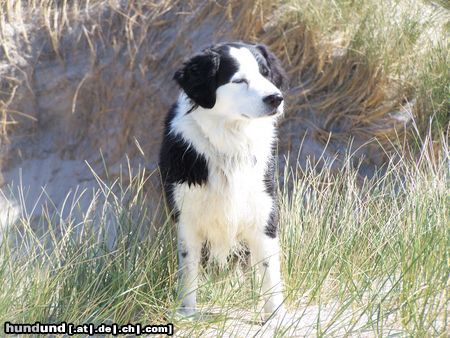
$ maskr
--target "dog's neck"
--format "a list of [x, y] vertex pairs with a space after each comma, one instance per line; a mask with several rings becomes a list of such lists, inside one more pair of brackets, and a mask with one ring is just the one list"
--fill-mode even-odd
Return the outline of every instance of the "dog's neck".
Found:
[[234, 159], [238, 161], [251, 162], [260, 157], [265, 158], [268, 151], [270, 151], [275, 138], [275, 119], [269, 117], [265, 118], [251, 119], [244, 118], [237, 120], [233, 120], [227, 119], [224, 115], [216, 114], [201, 107], [196, 107], [192, 110], [192, 104], [188, 98], [182, 94], [178, 100], [177, 110], [176, 115], [172, 122], [171, 130], [180, 134], [188, 142], [192, 144], [207, 157], [217, 159], [222, 157]]

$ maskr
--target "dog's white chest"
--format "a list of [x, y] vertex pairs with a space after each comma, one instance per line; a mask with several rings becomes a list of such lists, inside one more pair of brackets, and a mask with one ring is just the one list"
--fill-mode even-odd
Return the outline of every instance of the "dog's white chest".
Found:
[[226, 166], [220, 166], [210, 165], [208, 179], [206, 185], [189, 185], [185, 183], [177, 185], [175, 189], [175, 201], [180, 211], [180, 222], [183, 226], [188, 225], [193, 228], [188, 231], [195, 231], [203, 240], [207, 240], [211, 246], [211, 253], [221, 260], [225, 259], [231, 249], [265, 222], [272, 207], [272, 199], [265, 190], [264, 181], [264, 166], [249, 162], [251, 163]]

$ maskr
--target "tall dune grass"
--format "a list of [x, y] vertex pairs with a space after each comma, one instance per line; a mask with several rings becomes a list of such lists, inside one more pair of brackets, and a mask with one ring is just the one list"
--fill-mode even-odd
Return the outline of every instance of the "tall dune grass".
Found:
[[[313, 160], [303, 167], [286, 168], [279, 188], [283, 277], [289, 318], [271, 327], [256, 325], [261, 300], [258, 295], [259, 280], [252, 269], [245, 271], [208, 267], [199, 285], [199, 305], [203, 313], [213, 313], [196, 321], [185, 321], [173, 316], [176, 304], [176, 261], [173, 223], [152, 213], [148, 201], [160, 198], [150, 193], [149, 182], [157, 174], [129, 168], [116, 179], [94, 174], [98, 183], [97, 191], [80, 191], [66, 199], [64, 205], [69, 215], [25, 209], [26, 186], [13, 191], [23, 210], [17, 222], [7, 229], [2, 228], [0, 247], [0, 322], [135, 322], [159, 324], [172, 320], [179, 335], [249, 336], [262, 334], [318, 336], [401, 335], [419, 337], [446, 336], [449, 325], [449, 174], [450, 166], [448, 136], [450, 84], [448, 33], [449, 11], [445, 1], [388, 0], [340, 1], [311, 0], [220, 2], [192, 2], [192, 12], [178, 12], [181, 1], [162, 1], [157, 4], [139, 1], [119, 2], [112, 1], [0, 0], [0, 141], [20, 130], [28, 119], [35, 121], [39, 117], [16, 109], [22, 99], [34, 99], [33, 64], [52, 57], [65, 67], [70, 60], [60, 46], [88, 51], [94, 75], [103, 71], [96, 63], [101, 56], [93, 41], [119, 60], [125, 60], [128, 68], [145, 73], [146, 69], [136, 66], [147, 44], [181, 18], [193, 15], [187, 26], [191, 31], [202, 20], [220, 20], [229, 25], [222, 37], [266, 43], [284, 61], [290, 80], [286, 119], [282, 127], [296, 120], [295, 126], [306, 126], [319, 141], [338, 140], [344, 145], [356, 136], [382, 150], [386, 162], [371, 179], [362, 179], [357, 170], [361, 160], [352, 149], [339, 158], [338, 170], [327, 156], [320, 167]], [[74, 92], [67, 91], [71, 109], [59, 113], [76, 115], [81, 110], [82, 88], [89, 82], [101, 109], [85, 115], [104, 119], [112, 96], [107, 83], [81, 73]], [[173, 62], [181, 62], [173, 45], [186, 42], [182, 31], [164, 51], [162, 72], [167, 72]], [[131, 97], [123, 110], [124, 121], [138, 121], [136, 110], [145, 94]], [[51, 52], [26, 54], [36, 32]], [[79, 207], [80, 196], [89, 196], [92, 202], [86, 210]], [[126, 128], [123, 145], [136, 129]], [[166, 81], [170, 75], [159, 73], [155, 81]], [[153, 143], [143, 149], [156, 149]]]
[[[449, 318], [448, 270], [449, 236], [449, 147], [443, 135], [439, 157], [435, 157], [431, 138], [424, 140], [420, 158], [392, 157], [383, 174], [361, 181], [348, 154], [348, 164], [337, 173], [324, 166], [319, 169], [312, 165], [285, 172], [285, 180], [279, 191], [281, 220], [282, 266], [285, 283], [286, 302], [291, 317], [270, 332], [277, 335], [296, 334], [325, 336], [369, 334], [379, 336], [396, 333], [412, 336], [445, 336]], [[74, 213], [65, 218], [47, 214], [37, 219], [30, 213], [24, 213], [16, 224], [3, 234], [0, 250], [0, 321], [23, 322], [73, 322], [162, 323], [174, 320], [176, 329], [182, 335], [221, 334], [242, 335], [262, 334], [268, 328], [250, 324], [260, 309], [261, 301], [258, 296], [258, 281], [252, 269], [242, 274], [239, 269], [222, 271], [212, 267], [202, 276], [199, 288], [199, 305], [203, 312], [211, 312], [217, 315], [194, 321], [181, 320], [172, 315], [176, 305], [176, 262], [174, 228], [170, 221], [156, 230], [151, 228], [154, 217], [146, 208], [146, 185], [149, 174], [141, 170], [131, 174], [130, 184], [124, 185], [120, 179], [112, 182], [99, 181], [99, 188], [89, 209], [76, 216], [76, 198], [72, 206]], [[111, 238], [111, 226], [117, 229]]]

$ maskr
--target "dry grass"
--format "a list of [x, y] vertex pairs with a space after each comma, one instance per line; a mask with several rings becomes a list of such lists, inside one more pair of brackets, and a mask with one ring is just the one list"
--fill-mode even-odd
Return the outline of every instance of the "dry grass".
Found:
[[34, 132], [42, 121], [61, 120], [77, 133], [71, 136], [75, 142], [87, 136], [94, 149], [105, 148], [105, 132], [99, 134], [97, 130], [120, 129], [116, 134], [117, 145], [109, 156], [117, 161], [125, 151], [131, 155], [137, 150], [130, 146], [136, 137], [149, 150], [149, 161], [153, 160], [158, 143], [161, 114], [171, 103], [171, 98], [161, 97], [161, 93], [175, 91], [169, 80], [175, 68], [186, 55], [214, 41], [236, 39], [264, 42], [282, 58], [290, 76], [289, 107], [283, 130], [290, 136], [282, 139], [281, 150], [297, 150], [292, 146], [306, 129], [316, 141], [334, 143], [337, 153], [347, 145], [350, 138], [355, 138], [357, 147], [375, 138], [380, 142], [367, 148], [366, 156], [377, 157], [389, 146], [391, 141], [404, 132], [411, 113], [422, 131], [426, 131], [432, 117], [434, 130], [443, 129], [448, 122], [448, 53], [446, 36], [449, 13], [441, 7], [408, 0], [376, 2], [368, 0], [356, 3], [345, 1], [328, 2], [320, 0], [279, 2], [265, 1], [250, 1], [242, 2], [164, 1], [157, 4], [135, 1], [123, 5], [116, 1], [18, 1], [2, 0], [0, 8], [0, 72], [1, 76], [0, 111], [2, 136]]
[[[17, 200], [21, 209], [16, 223], [3, 232], [0, 244], [0, 320], [20, 321], [119, 322], [166, 323], [175, 309], [176, 271], [173, 226], [168, 223], [152, 232], [149, 228], [156, 218], [147, 205], [151, 197], [161, 197], [149, 190], [149, 171], [138, 170], [133, 160], [144, 154], [147, 169], [156, 163], [163, 113], [172, 102], [177, 90], [170, 78], [182, 58], [213, 42], [238, 39], [265, 43], [282, 59], [290, 78], [287, 115], [281, 126], [280, 154], [296, 150], [305, 135], [332, 155], [323, 162], [341, 163], [336, 171], [331, 165], [320, 168], [308, 160], [305, 167], [286, 167], [280, 192], [284, 279], [288, 306], [295, 317], [285, 332], [280, 326], [276, 329], [278, 336], [298, 333], [297, 329], [308, 330], [308, 335], [372, 335], [445, 336], [449, 318], [448, 273], [448, 133], [449, 92], [448, 11], [433, 2], [402, 0], [327, 1], [323, 0], [173, 1], [57, 0], [0, 0], [0, 163], [1, 171], [20, 166], [22, 159], [45, 158], [50, 153], [65, 166], [86, 159], [93, 169], [98, 186], [86, 209], [80, 208], [81, 195], [90, 199], [89, 190], [76, 191], [54, 205], [71, 210], [67, 215], [24, 203], [28, 187], [19, 186]], [[200, 305], [232, 316], [235, 310], [258, 309], [257, 283], [251, 270], [245, 282], [232, 272], [205, 274], [200, 290]], [[235, 322], [222, 317], [212, 321], [175, 321], [179, 335], [236, 334]], [[384, 174], [361, 180], [352, 164], [364, 161], [386, 163]], [[408, 135], [422, 147], [417, 157], [405, 155], [416, 151], [404, 141]], [[117, 169], [125, 153], [131, 158], [127, 175]], [[114, 238], [108, 232], [112, 224], [118, 226]], [[241, 328], [251, 334], [255, 326]]]

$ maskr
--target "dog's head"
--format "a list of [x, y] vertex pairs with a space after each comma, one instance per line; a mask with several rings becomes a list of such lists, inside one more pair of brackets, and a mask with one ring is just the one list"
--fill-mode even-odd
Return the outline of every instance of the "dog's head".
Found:
[[182, 66], [175, 74], [174, 78], [190, 99], [197, 105], [203, 108], [211, 110], [211, 113], [225, 115], [229, 118], [244, 119], [283, 114], [283, 99], [282, 90], [284, 83], [284, 73], [279, 61], [264, 45], [258, 45], [239, 43], [226, 43], [207, 48], [187, 61]]

